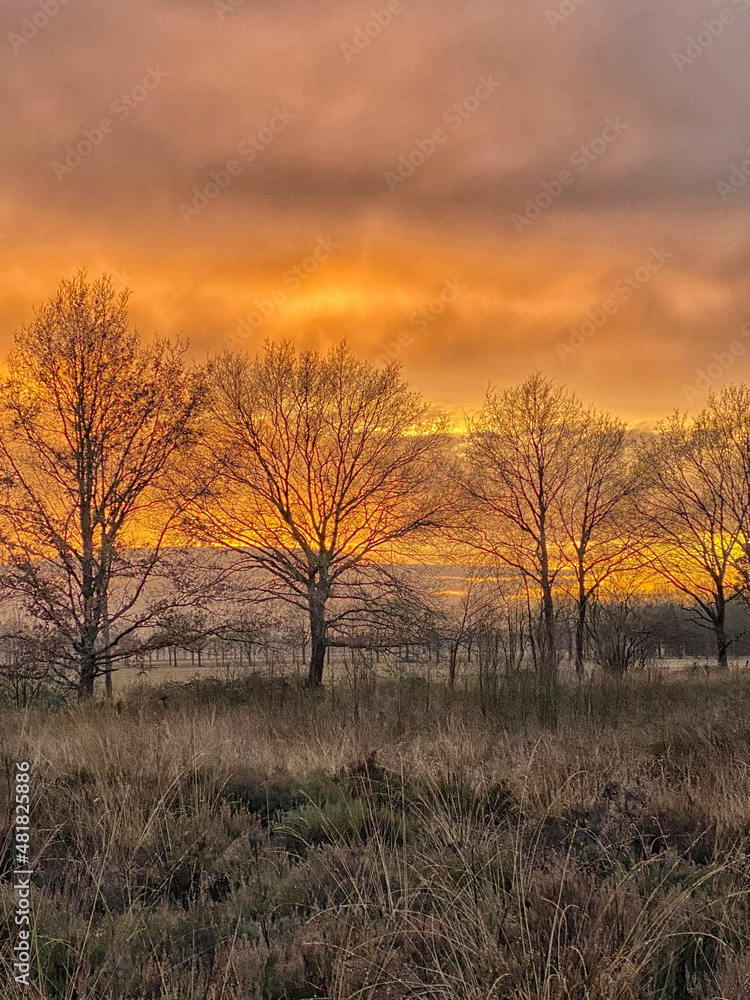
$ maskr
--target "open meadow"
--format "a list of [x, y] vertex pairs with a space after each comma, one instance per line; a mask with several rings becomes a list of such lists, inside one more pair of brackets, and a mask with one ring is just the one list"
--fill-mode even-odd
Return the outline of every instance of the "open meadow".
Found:
[[[295, 680], [255, 675], [129, 686], [114, 703], [2, 712], [2, 816], [9, 815], [8, 795], [19, 745], [31, 763], [36, 981], [32, 991], [6, 985], [2, 1000], [241, 1000], [297, 998], [442, 998], [446, 1000], [739, 1000], [750, 995], [750, 677], [734, 668], [721, 674], [691, 671], [613, 678], [599, 674], [561, 684], [558, 731], [542, 731], [537, 722], [530, 676], [502, 682], [483, 700], [470, 682], [454, 688], [414, 676], [341, 680], [313, 692]], [[10, 926], [12, 893], [1, 883], [6, 926]]]

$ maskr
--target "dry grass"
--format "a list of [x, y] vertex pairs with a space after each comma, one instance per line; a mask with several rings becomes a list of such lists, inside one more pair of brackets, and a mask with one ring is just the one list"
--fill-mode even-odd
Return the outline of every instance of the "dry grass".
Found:
[[[475, 694], [413, 682], [335, 688], [321, 697], [289, 684], [255, 679], [135, 692], [122, 705], [3, 714], [0, 750], [8, 778], [0, 793], [6, 800], [19, 745], [32, 762], [34, 778], [36, 987], [22, 994], [8, 979], [3, 1000], [32, 996], [49, 1000], [246, 1000], [287, 997], [560, 1000], [711, 1000], [750, 997], [750, 863], [746, 854], [750, 824], [750, 682], [734, 677], [612, 684], [598, 682], [563, 692], [562, 725], [554, 736], [535, 730], [531, 693], [522, 686], [500, 691], [483, 714]], [[8, 935], [13, 899], [7, 881], [1, 885]]]

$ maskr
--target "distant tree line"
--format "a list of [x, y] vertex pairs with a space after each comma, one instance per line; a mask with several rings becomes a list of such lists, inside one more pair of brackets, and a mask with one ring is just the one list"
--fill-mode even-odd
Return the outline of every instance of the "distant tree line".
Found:
[[[507, 390], [489, 389], [481, 408], [456, 429], [406, 385], [395, 362], [379, 369], [340, 344], [324, 354], [269, 342], [258, 357], [226, 352], [200, 366], [188, 360], [186, 343], [157, 339], [145, 346], [129, 324], [126, 293], [116, 294], [106, 276], [90, 283], [83, 272], [65, 282], [16, 335], [0, 390], [0, 541], [2, 547], [0, 659], [33, 686], [49, 671], [76, 686], [81, 699], [91, 698], [98, 677], [110, 691], [113, 670], [171, 647], [244, 651], [285, 634], [307, 659], [307, 683], [319, 687], [332, 649], [380, 651], [413, 647], [443, 659], [452, 685], [462, 661], [476, 662], [480, 685], [524, 669], [536, 671], [540, 721], [555, 726], [560, 663], [567, 656], [581, 678], [590, 660], [617, 674], [659, 655], [705, 655], [708, 637], [719, 669], [745, 650], [746, 609], [750, 606], [750, 387], [737, 384], [711, 394], [697, 415], [673, 414], [650, 433], [633, 433], [622, 421], [582, 402], [570, 391], [537, 373]], [[436, 566], [443, 562], [466, 567], [458, 595], [442, 594]]]

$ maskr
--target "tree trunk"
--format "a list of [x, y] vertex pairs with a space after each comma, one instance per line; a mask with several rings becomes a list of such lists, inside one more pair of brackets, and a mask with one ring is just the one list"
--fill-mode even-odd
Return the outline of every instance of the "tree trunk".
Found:
[[717, 648], [717, 662], [718, 668], [722, 670], [728, 668], [728, 648], [730, 643], [727, 636], [726, 629], [726, 601], [723, 592], [719, 591], [716, 602], [716, 613], [714, 617], [714, 626]]
[[543, 598], [542, 631], [542, 646], [540, 660], [540, 685], [539, 718], [543, 727], [552, 730], [556, 729], [557, 723], [557, 706], [558, 684], [556, 647], [554, 629], [554, 609], [551, 593], [548, 589]]
[[541, 645], [539, 665], [539, 721], [543, 727], [552, 730], [557, 728], [558, 674], [555, 628], [554, 606], [549, 568], [549, 561], [545, 535], [543, 528], [540, 543], [540, 561], [542, 596], [542, 618]]
[[95, 679], [97, 672], [96, 639], [97, 625], [96, 618], [93, 551], [94, 551], [94, 534], [92, 514], [93, 471], [93, 462], [91, 450], [87, 442], [85, 446], [82, 479], [79, 483], [80, 508], [79, 512], [82, 550], [81, 571], [81, 594], [83, 605], [83, 620], [80, 633], [80, 671], [78, 687], [78, 700], [87, 700], [93, 697]]
[[90, 700], [93, 696], [97, 662], [95, 653], [91, 650], [82, 653], [80, 663], [80, 674], [78, 686], [78, 700], [83, 701]]
[[579, 681], [583, 680], [585, 671], [584, 656], [585, 628], [588, 605], [588, 596], [586, 586], [586, 575], [584, 561], [584, 549], [582, 544], [576, 551], [577, 555], [576, 574], [578, 589], [575, 641], [575, 668], [577, 677]]
[[105, 696], [107, 700], [111, 700], [113, 695], [112, 690], [112, 676], [110, 647], [110, 633], [108, 613], [108, 601], [105, 597], [103, 609], [103, 626], [102, 635], [105, 652], [105, 672], [104, 676], [105, 682]]
[[575, 644], [575, 667], [577, 676], [579, 680], [583, 679], [585, 670], [584, 657], [585, 626], [587, 609], [587, 598], [584, 592], [580, 592], [579, 597], [576, 623]]
[[313, 585], [310, 588], [308, 600], [310, 620], [311, 650], [307, 683], [309, 687], [320, 687], [322, 682], [327, 646], [326, 622], [325, 617], [325, 604], [326, 596], [320, 587]]
[[451, 689], [455, 686], [457, 667], [458, 643], [454, 643], [450, 648], [449, 669], [449, 685]]

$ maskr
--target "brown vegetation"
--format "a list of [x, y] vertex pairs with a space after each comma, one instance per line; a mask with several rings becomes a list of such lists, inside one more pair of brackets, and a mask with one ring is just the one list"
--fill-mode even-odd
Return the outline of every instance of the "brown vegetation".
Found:
[[[31, 994], [4, 987], [6, 1000], [32, 995], [45, 1000], [250, 1000], [256, 998], [512, 998], [516, 1000], [700, 1000], [750, 997], [749, 835], [750, 685], [742, 675], [703, 680], [595, 680], [561, 687], [559, 733], [537, 730], [533, 706], [523, 685], [509, 686], [488, 715], [473, 692], [404, 679], [355, 690], [344, 683], [316, 697], [299, 685], [255, 676], [228, 684], [210, 682], [141, 691], [117, 705], [3, 716], [2, 764], [10, 777], [18, 746], [26, 747], [34, 774], [35, 962], [40, 976]], [[8, 919], [13, 895], [5, 882], [1, 895]]]

